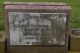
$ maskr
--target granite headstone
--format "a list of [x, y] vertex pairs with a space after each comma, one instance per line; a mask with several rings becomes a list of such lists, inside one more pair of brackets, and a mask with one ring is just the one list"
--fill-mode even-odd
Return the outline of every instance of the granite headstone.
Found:
[[5, 26], [5, 30], [7, 37], [7, 47], [8, 53], [67, 53], [68, 51], [68, 45], [69, 29], [69, 21], [70, 23], [69, 16], [71, 7], [64, 3], [53, 3], [49, 2], [51, 3], [43, 2], [5, 2], [4, 5]]

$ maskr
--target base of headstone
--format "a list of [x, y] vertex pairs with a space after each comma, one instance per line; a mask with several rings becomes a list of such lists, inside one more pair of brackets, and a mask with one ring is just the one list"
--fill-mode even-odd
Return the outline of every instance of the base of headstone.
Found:
[[69, 52], [65, 49], [60, 47], [61, 48], [57, 47], [52, 48], [54, 47], [12, 47], [10, 48], [9, 49], [8, 53], [67, 53]]

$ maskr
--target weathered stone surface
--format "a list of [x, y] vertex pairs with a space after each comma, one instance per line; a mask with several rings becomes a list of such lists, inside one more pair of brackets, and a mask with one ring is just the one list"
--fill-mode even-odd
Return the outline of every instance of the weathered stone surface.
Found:
[[52, 2], [4, 2], [4, 4], [22, 4], [33, 5], [68, 5], [65, 3], [60, 3], [54, 2], [56, 3]]
[[57, 47], [43, 47], [45, 46], [41, 47], [17, 47], [19, 46], [15, 47], [14, 46], [10, 49], [9, 47], [10, 51], [7, 52], [12, 53], [68, 53], [68, 52], [65, 48]]
[[[8, 44], [7, 42], [8, 46], [7, 45], [8, 49], [7, 47], [8, 51], [8, 53], [67, 53], [68, 51], [68, 44], [69, 30], [69, 25], [68, 27], [69, 23], [69, 19], [68, 21], [69, 17], [68, 18], [70, 10], [71, 9], [69, 5], [68, 7], [65, 3], [43, 3], [45, 2], [41, 3], [31, 3], [17, 2], [6, 2], [5, 4], [4, 2], [4, 6], [5, 18], [5, 24], [6, 28], [5, 26], [6, 35], [8, 35], [7, 38], [8, 36], [7, 40]], [[12, 22], [15, 22], [13, 21], [15, 20], [11, 21], [12, 19], [10, 18], [17, 18], [15, 17], [11, 17], [10, 16], [9, 12], [11, 12], [12, 12], [12, 13], [12, 15], [17, 13], [13, 13], [14, 12], [24, 12], [22, 13], [27, 12], [31, 12], [30, 15], [31, 13], [30, 17], [29, 17], [30, 19], [32, 15], [33, 16], [37, 18], [39, 20], [41, 14], [39, 14], [40, 13], [50, 13], [48, 14], [53, 13], [55, 13], [53, 15], [57, 13], [57, 14], [59, 15], [58, 16], [52, 16], [52, 18], [51, 19], [46, 17], [48, 15], [44, 16], [45, 19], [45, 16], [48, 21], [48, 19], [52, 22], [50, 23], [49, 23], [51, 27], [50, 27], [52, 30], [51, 34], [52, 33], [53, 33], [52, 36], [58, 37], [57, 40], [54, 38], [54, 41], [52, 41], [58, 43], [59, 45], [55, 46], [57, 45], [54, 45], [51, 41], [52, 45], [45, 45], [47, 44], [43, 45], [31, 45], [33, 44], [29, 45], [22, 45], [24, 44], [20, 45], [21, 44], [21, 42], [22, 39], [17, 39], [19, 40], [20, 40], [20, 43], [20, 44], [13, 44], [11, 46], [10, 41], [10, 37], [13, 33], [13, 38], [14, 36], [13, 31], [16, 29], [13, 30], [14, 27], [13, 27]], [[65, 19], [60, 19], [63, 17], [59, 16], [61, 14], [59, 14], [58, 13], [66, 13], [66, 16], [65, 17], [63, 16]], [[22, 21], [22, 18], [23, 16], [19, 16], [17, 20], [21, 23], [20, 21]], [[63, 45], [61, 45], [59, 43], [62, 43], [62, 38], [59, 37], [63, 37], [64, 38], [63, 41], [64, 39]], [[40, 35], [44, 35], [46, 34], [42, 31], [46, 31], [44, 30], [40, 30], [43, 32], [41, 32], [42, 34]], [[64, 35], [65, 36], [60, 36], [62, 33], [66, 34], [66, 36]], [[17, 38], [16, 37], [12, 40], [14, 40], [14, 43], [15, 43], [15, 38], [16, 40]], [[39, 16], [36, 16], [36, 14], [34, 16], [34, 13], [38, 13], [37, 15]], [[18, 22], [15, 21], [17, 25], [14, 26], [17, 26], [18, 26]], [[30, 20], [30, 23], [28, 22], [25, 23], [29, 23], [30, 25], [31, 21]], [[59, 27], [59, 24], [63, 24], [64, 25], [60, 25]], [[19, 35], [20, 35], [20, 30], [17, 31], [19, 31]], [[66, 26], [67, 24], [67, 27], [63, 27], [64, 26]], [[18, 36], [16, 34], [18, 34], [17, 32], [15, 35]], [[57, 41], [58, 39], [60, 41], [58, 42]], [[12, 33], [10, 30], [12, 29]], [[42, 17], [41, 21], [43, 19]], [[60, 20], [57, 19], [58, 17], [59, 19]], [[32, 19], [33, 21], [35, 20], [33, 19]], [[60, 21], [63, 20], [63, 22]], [[25, 25], [29, 26], [27, 24]], [[22, 26], [21, 30], [23, 28]], [[48, 42], [50, 40], [49, 38]], [[16, 42], [16, 43], [19, 42], [19, 41]], [[65, 41], [66, 44], [64, 44]], [[52, 21], [55, 20], [57, 21]], [[55, 31], [54, 33], [52, 32]], [[29, 35], [28, 32], [27, 34]], [[33, 14], [31, 14], [32, 12]], [[19, 18], [21, 17], [21, 19]], [[24, 18], [23, 20], [25, 20]], [[36, 21], [35, 23], [37, 23]], [[53, 24], [54, 22], [54, 26]], [[66, 23], [64, 24], [62, 23]], [[13, 28], [11, 28], [12, 26]], [[17, 29], [19, 29], [18, 27]], [[25, 27], [24, 29], [26, 29]], [[60, 30], [60, 34], [59, 32]], [[9, 33], [11, 32], [11, 34]], [[58, 36], [56, 36], [57, 34]], [[44, 42], [46, 42], [45, 40]], [[61, 22], [58, 22], [59, 21]], [[66, 29], [67, 28], [67, 31]], [[66, 30], [63, 30], [64, 29]], [[22, 34], [22, 31], [21, 32]], [[30, 32], [31, 34], [31, 31]]]
[[3, 32], [0, 32], [0, 37], [1, 35], [0, 40], [0, 53], [5, 53], [5, 35], [4, 37]]
[[80, 51], [80, 29], [79, 28], [77, 29], [72, 29], [71, 39], [70, 46], [70, 50], [75, 51]]
[[[52, 3], [48, 2], [50, 3], [44, 2], [39, 3], [41, 2], [5, 2], [4, 5], [4, 9], [37, 9], [41, 10], [39, 9], [50, 10], [70, 10], [71, 8], [71, 7], [66, 5], [66, 3]], [[16, 4], [16, 5], [15, 6], [15, 4]]]
[[73, 51], [80, 51], [80, 38], [71, 38], [70, 46], [70, 50]]

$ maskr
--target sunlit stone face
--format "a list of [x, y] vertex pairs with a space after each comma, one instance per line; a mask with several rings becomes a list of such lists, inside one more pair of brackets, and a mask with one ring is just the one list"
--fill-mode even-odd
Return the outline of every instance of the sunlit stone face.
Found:
[[66, 20], [67, 14], [65, 13], [32, 13], [28, 12], [30, 13], [26, 12], [8, 12], [9, 22], [9, 26], [10, 30], [9, 28], [10, 38], [10, 45], [65, 45], [65, 40], [66, 26]]

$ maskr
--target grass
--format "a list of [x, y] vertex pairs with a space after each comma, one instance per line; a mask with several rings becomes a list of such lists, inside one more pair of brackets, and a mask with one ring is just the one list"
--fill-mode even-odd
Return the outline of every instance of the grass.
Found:
[[[71, 16], [70, 17], [72, 21], [71, 24], [71, 28], [80, 28], [80, 0], [6, 0], [8, 1], [12, 1], [10, 2], [17, 1], [23, 2], [21, 1], [26, 2], [62, 2], [66, 3], [72, 7]], [[3, 25], [4, 27], [3, 22], [4, 24], [3, 17], [3, 10], [2, 6], [3, 8], [2, 3], [5, 1], [1, 0], [0, 1], [0, 30], [3, 30]]]

